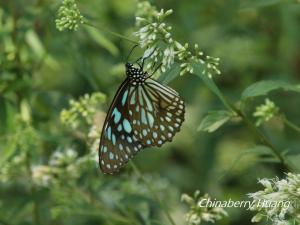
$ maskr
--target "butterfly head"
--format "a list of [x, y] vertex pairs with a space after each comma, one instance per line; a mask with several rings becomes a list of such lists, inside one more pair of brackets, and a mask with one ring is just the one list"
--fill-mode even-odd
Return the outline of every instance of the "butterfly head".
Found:
[[142, 68], [135, 67], [132, 63], [127, 62], [125, 65], [126, 69], [126, 73], [127, 77], [131, 80], [133, 84], [139, 84], [145, 81], [145, 80], [147, 76], [147, 72], [144, 72], [142, 69]]

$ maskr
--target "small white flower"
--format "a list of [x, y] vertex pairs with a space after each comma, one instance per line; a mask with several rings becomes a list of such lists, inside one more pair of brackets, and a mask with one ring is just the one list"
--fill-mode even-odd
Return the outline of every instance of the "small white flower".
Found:
[[[249, 194], [248, 195], [256, 204], [256, 206], [251, 208], [252, 211], [258, 211], [258, 214], [252, 218], [252, 222], [257, 222], [261, 221], [263, 217], [265, 217], [276, 225], [290, 224], [289, 221], [297, 219], [300, 215], [300, 211], [298, 207], [300, 204], [300, 196], [297, 191], [300, 186], [300, 174], [296, 174], [288, 173], [286, 179], [279, 180], [278, 178], [274, 179], [260, 179], [259, 182], [264, 186], [264, 190]], [[262, 205], [261, 202], [271, 203], [270, 204]]]
[[193, 198], [186, 194], [182, 194], [181, 199], [181, 201], [187, 203], [190, 209], [190, 210], [185, 216], [186, 222], [190, 225], [200, 225], [202, 221], [205, 222], [210, 222], [214, 223], [216, 221], [221, 219], [225, 216], [227, 216], [227, 212], [223, 209], [218, 207], [214, 207], [210, 208], [203, 207], [201, 202], [210, 198], [206, 193], [204, 196], [200, 196], [200, 191], [197, 190], [195, 193]]
[[265, 104], [259, 105], [261, 106], [256, 107], [256, 111], [253, 114], [253, 116], [257, 118], [256, 125], [256, 126], [260, 126], [263, 122], [267, 122], [268, 121], [278, 113], [279, 109], [275, 104], [275, 103], [271, 101], [267, 98], [266, 100], [265, 98]]
[[52, 179], [51, 168], [47, 166], [41, 165], [31, 166], [32, 176], [32, 178], [35, 183], [40, 186], [44, 186], [46, 187], [50, 185], [52, 181]]

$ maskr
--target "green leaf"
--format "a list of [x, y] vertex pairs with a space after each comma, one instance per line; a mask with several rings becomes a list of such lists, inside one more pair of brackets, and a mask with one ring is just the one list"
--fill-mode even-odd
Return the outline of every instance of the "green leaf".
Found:
[[295, 155], [290, 155], [286, 156], [287, 159], [290, 165], [291, 164], [297, 171], [294, 172], [298, 172], [299, 174], [300, 170], [300, 163], [299, 165], [300, 159], [300, 154], [293, 154]]
[[114, 56], [117, 56], [119, 54], [119, 50], [118, 49], [113, 42], [112, 42], [108, 39], [100, 32], [96, 29], [92, 27], [85, 27], [86, 30], [92, 39], [98, 44], [102, 47], [106, 49], [108, 51]]
[[247, 1], [243, 3], [242, 2], [241, 9], [247, 9], [256, 8], [265, 7], [281, 3], [284, 1], [282, 0], [249, 0]]
[[44, 46], [37, 33], [33, 30], [30, 30], [26, 32], [25, 36], [27, 44], [29, 45], [34, 55], [35, 53], [36, 57], [38, 57], [41, 62], [44, 60], [45, 63], [53, 69], [58, 69], [59, 67], [59, 63], [48, 53], [47, 52]]
[[225, 110], [221, 110], [219, 111], [213, 111], [209, 112], [207, 116], [203, 119], [200, 125], [197, 130], [198, 131], [202, 131], [213, 132], [216, 130], [228, 121], [234, 116], [231, 112]]
[[35, 55], [41, 58], [46, 54], [45, 48], [44, 47], [38, 36], [34, 30], [31, 30], [27, 31], [25, 36], [27, 44], [30, 46]]
[[287, 83], [288, 82], [277, 80], [279, 81], [273, 80], [265, 80], [263, 81], [257, 82], [251, 85], [244, 90], [242, 94], [242, 99], [243, 101], [247, 99], [248, 98], [266, 95], [273, 90], [282, 89], [286, 91], [291, 91], [300, 92], [300, 86], [298, 85], [294, 85]]
[[6, 124], [6, 115], [7, 117], [6, 112], [7, 114], [6, 109], [6, 102], [4, 98], [0, 96], [0, 122], [1, 120], [0, 125], [0, 136], [2, 136], [1, 134], [5, 132]]
[[257, 145], [242, 151], [238, 154], [236, 156], [228, 170], [227, 170], [222, 174], [220, 178], [222, 178], [230, 173], [234, 168], [240, 161], [240, 160], [246, 156], [253, 155], [264, 156], [268, 156], [268, 159], [275, 159], [277, 163], [278, 162], [279, 162], [274, 155], [272, 151], [269, 147], [262, 145]]
[[171, 68], [166, 71], [165, 73], [161, 74], [159, 78], [158, 79], [159, 82], [165, 84], [169, 83], [171, 81], [177, 77], [179, 75], [180, 71], [180, 65], [178, 63], [174, 63], [171, 67]]
[[202, 64], [201, 63], [193, 62], [192, 65], [194, 70], [194, 74], [202, 79], [202, 80], [211, 91], [216, 95], [217, 95], [222, 102], [228, 109], [232, 109], [228, 102], [224, 96], [216, 85], [214, 81], [205, 74], [203, 73], [204, 69]]

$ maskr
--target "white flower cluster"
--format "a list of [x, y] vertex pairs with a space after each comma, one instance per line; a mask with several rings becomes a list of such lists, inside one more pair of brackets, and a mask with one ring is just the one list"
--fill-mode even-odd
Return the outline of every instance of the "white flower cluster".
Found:
[[214, 223], [218, 220], [222, 219], [223, 217], [228, 215], [226, 211], [222, 208], [218, 207], [213, 207], [209, 208], [201, 206], [201, 201], [210, 199], [209, 195], [207, 194], [200, 196], [200, 191], [197, 190], [195, 193], [193, 198], [186, 194], [182, 194], [181, 200], [189, 205], [190, 210], [185, 216], [186, 222], [190, 225], [199, 225], [203, 222], [209, 222]]
[[164, 72], [170, 68], [172, 64], [177, 60], [180, 64], [181, 70], [180, 75], [187, 73], [193, 73], [193, 69], [192, 62], [199, 62], [204, 66], [203, 73], [208, 75], [210, 78], [214, 74], [219, 74], [222, 72], [217, 68], [220, 59], [208, 56], [204, 57], [203, 51], [199, 51], [198, 45], [193, 46], [195, 47], [191, 51], [187, 43], [183, 45], [173, 39], [171, 33], [172, 27], [167, 25], [164, 21], [166, 17], [173, 13], [172, 9], [165, 11], [162, 9], [159, 11], [148, 2], [142, 2], [138, 4], [136, 16], [136, 24], [138, 31], [134, 33], [139, 39], [140, 45], [144, 48], [146, 47], [151, 50], [156, 50], [154, 54], [151, 56], [152, 62], [149, 61], [148, 68], [156, 62], [162, 62], [161, 71]]
[[73, 99], [69, 101], [70, 107], [69, 109], [63, 109], [61, 112], [60, 116], [62, 123], [71, 127], [72, 128], [77, 128], [83, 121], [87, 123], [88, 125], [92, 124], [94, 115], [95, 115], [97, 108], [101, 103], [105, 102], [106, 98], [107, 97], [103, 94], [99, 92], [96, 92], [90, 95], [88, 94], [83, 95], [85, 96], [80, 97], [78, 101], [73, 100]]
[[[300, 222], [300, 174], [288, 173], [286, 179], [279, 180], [278, 178], [274, 179], [260, 179], [259, 183], [263, 185], [265, 189], [257, 192], [248, 194], [249, 197], [253, 199], [256, 203], [250, 210], [259, 212], [252, 218], [252, 222], [260, 222], [264, 218], [272, 221], [272, 225], [282, 225], [299, 224]], [[269, 202], [275, 204], [261, 204], [261, 202]]]
[[26, 162], [26, 153], [24, 152], [21, 153], [16, 155], [17, 156], [12, 157], [12, 159], [3, 164], [0, 170], [0, 182], [3, 183], [9, 182], [17, 178], [22, 178], [23, 175], [26, 174], [25, 164]]
[[46, 187], [56, 184], [62, 181], [65, 182], [75, 179], [81, 176], [83, 169], [85, 165], [92, 161], [89, 154], [79, 157], [76, 151], [71, 148], [63, 150], [56, 150], [51, 156], [47, 164], [43, 165], [35, 165], [31, 167], [32, 174], [32, 178], [34, 182], [37, 186], [41, 186]]
[[253, 116], [257, 118], [256, 125], [256, 126], [260, 126], [263, 122], [267, 122], [268, 121], [278, 113], [279, 109], [275, 104], [275, 103], [271, 101], [267, 98], [266, 100], [265, 98], [265, 104], [259, 105], [261, 106], [256, 107], [256, 111], [253, 114]]

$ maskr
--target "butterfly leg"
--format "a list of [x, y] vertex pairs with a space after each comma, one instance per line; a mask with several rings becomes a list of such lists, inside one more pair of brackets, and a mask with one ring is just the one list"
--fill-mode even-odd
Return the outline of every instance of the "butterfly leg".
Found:
[[162, 63], [160, 63], [155, 69], [147, 78], [148, 78], [154, 75], [157, 71], [162, 65]]
[[153, 70], [157, 62], [154, 62], [151, 68], [151, 70]]
[[153, 51], [147, 56], [143, 58], [141, 68], [143, 71], [144, 64], [146, 59], [150, 58], [155, 52], [157, 49], [157, 47], [155, 47]]

